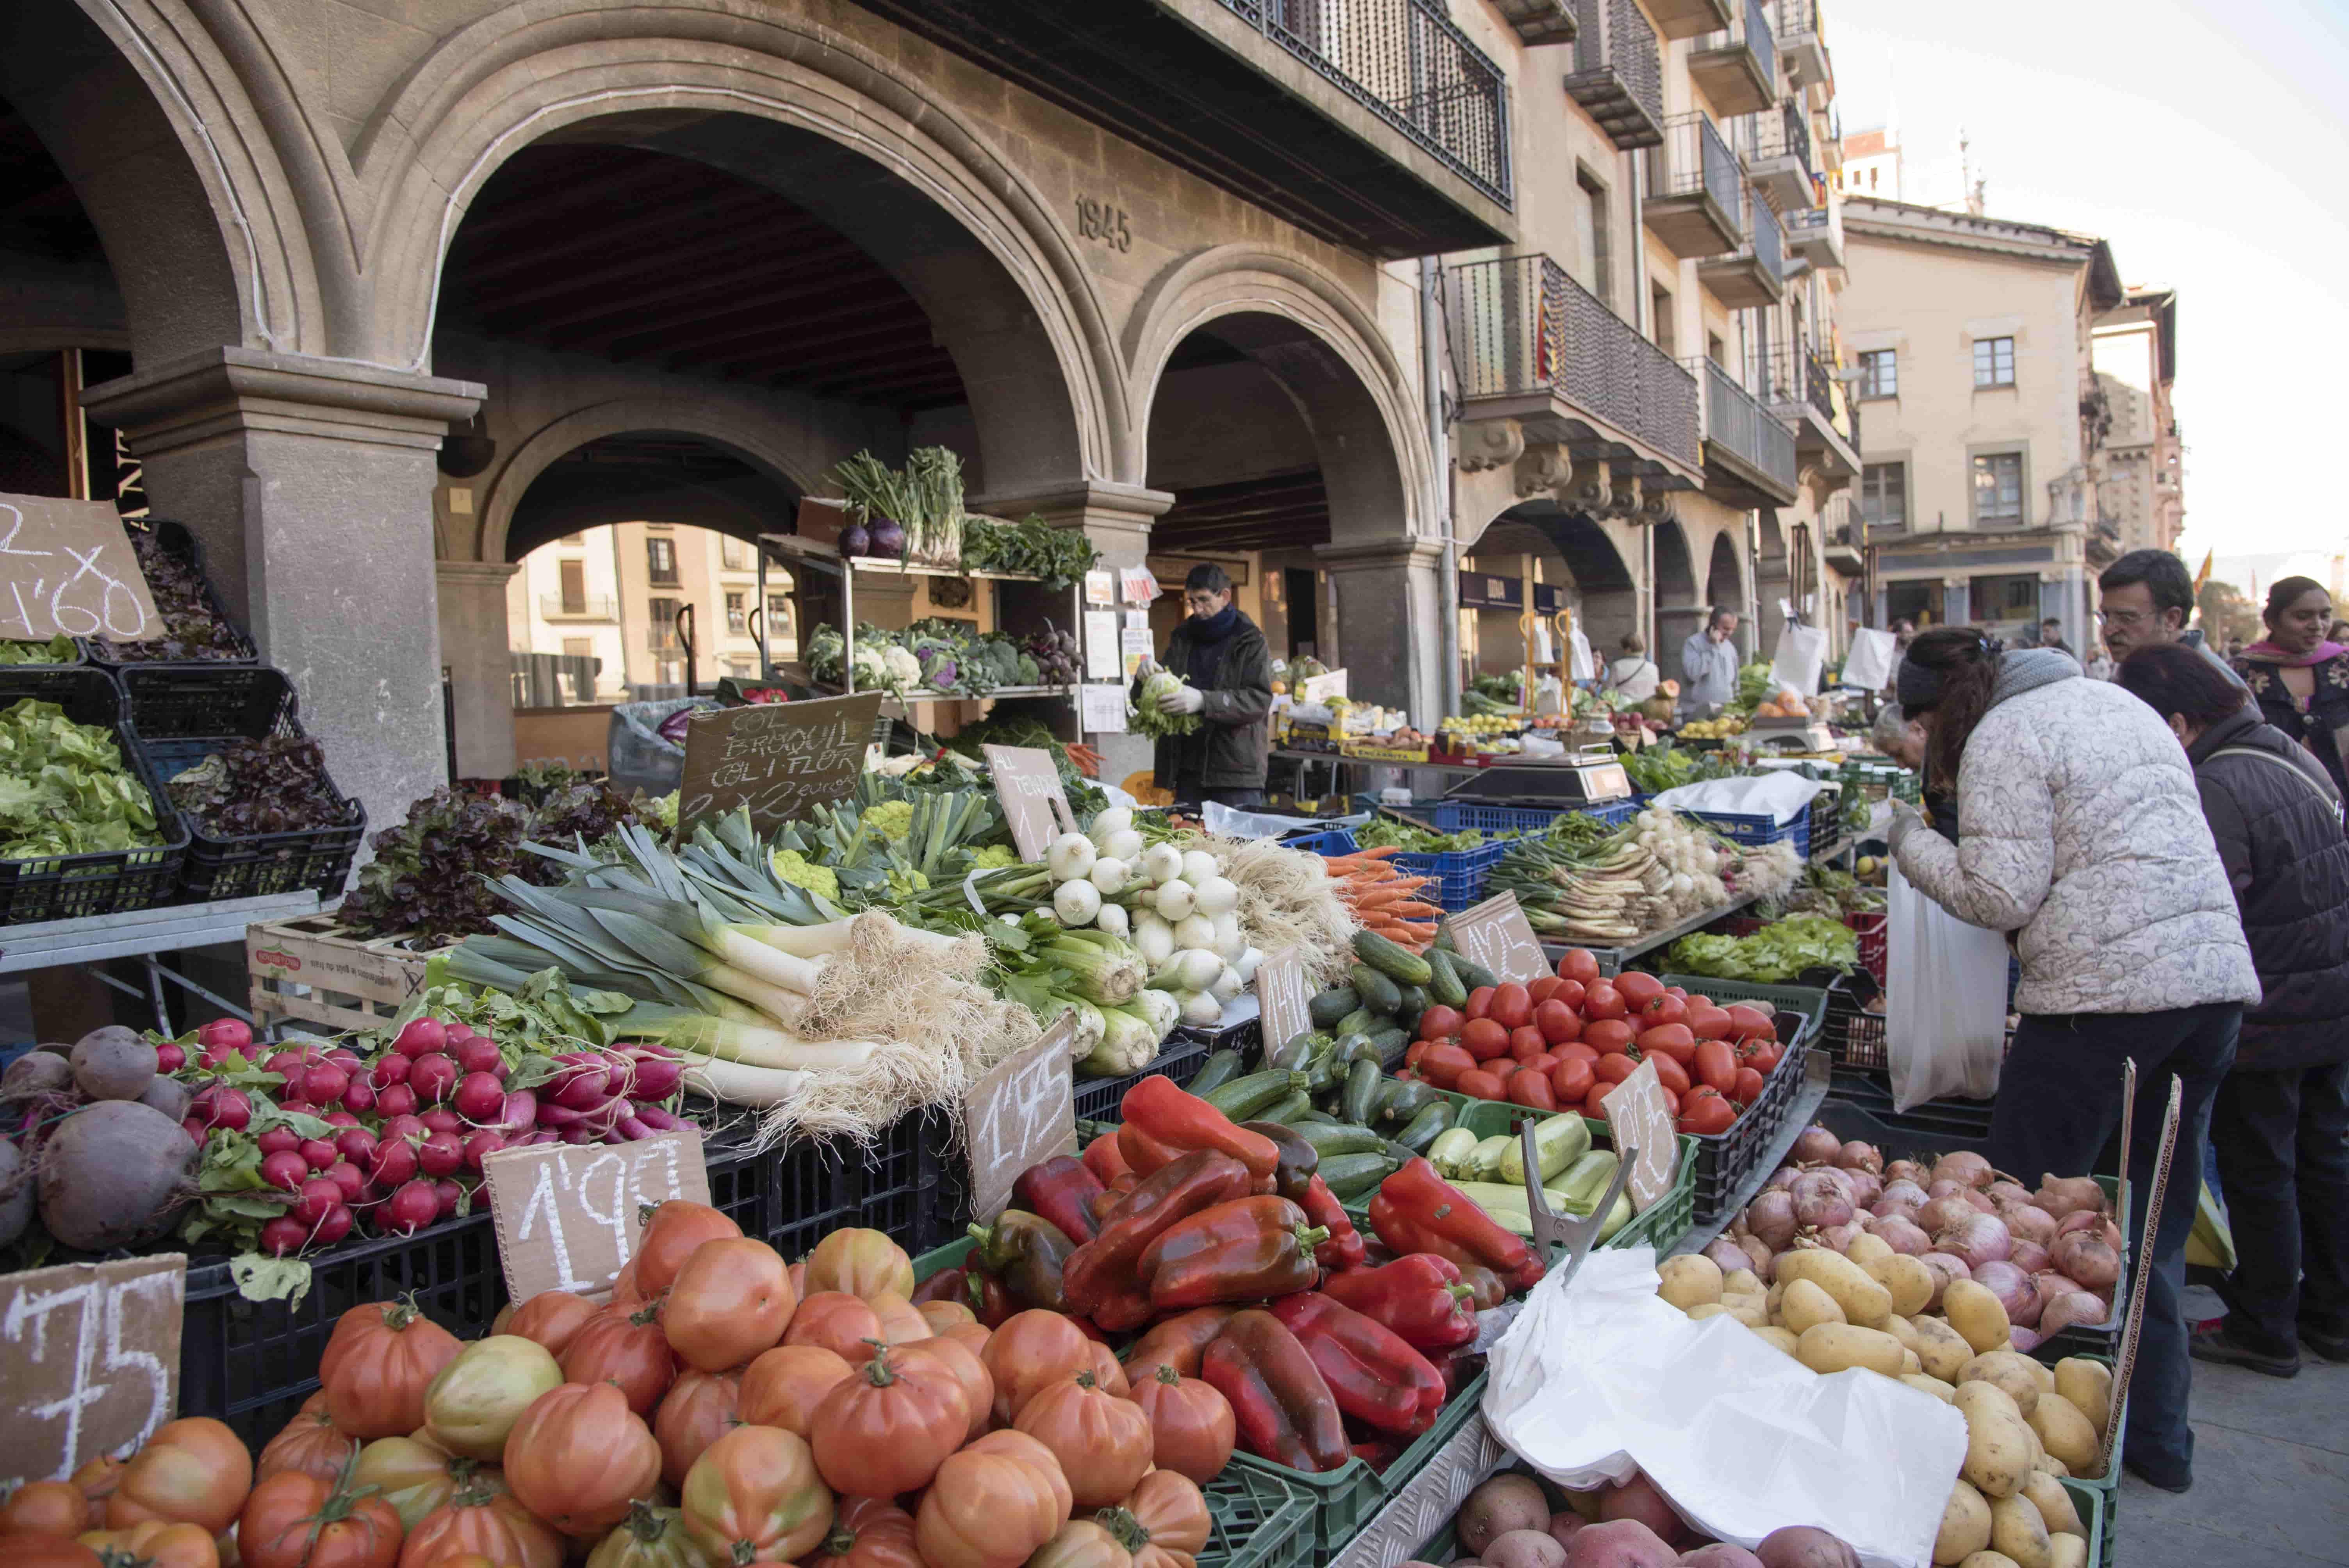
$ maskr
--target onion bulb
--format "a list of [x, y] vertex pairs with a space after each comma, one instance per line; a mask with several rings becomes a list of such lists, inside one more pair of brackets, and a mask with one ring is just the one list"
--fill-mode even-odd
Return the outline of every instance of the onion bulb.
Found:
[[1175, 922], [1174, 931], [1177, 948], [1216, 951], [1213, 922], [1195, 913]]
[[1161, 883], [1157, 891], [1156, 907], [1159, 913], [1171, 922], [1178, 922], [1193, 913], [1195, 905], [1193, 888], [1180, 878]]
[[1195, 887], [1220, 875], [1220, 869], [1214, 856], [1205, 851], [1195, 849], [1183, 852], [1181, 877]]
[[1213, 918], [1236, 911], [1238, 900], [1238, 890], [1236, 884], [1219, 874], [1202, 879], [1194, 884], [1195, 905], [1199, 911]]
[[1112, 835], [1133, 830], [1133, 813], [1130, 809], [1112, 806], [1103, 810], [1095, 817], [1088, 834], [1099, 848], [1106, 853]]
[[1140, 856], [1140, 868], [1143, 878], [1154, 885], [1162, 885], [1181, 878], [1183, 862], [1181, 852], [1170, 844], [1162, 843], [1149, 846]]
[[1172, 956], [1176, 947], [1171, 923], [1156, 913], [1146, 912], [1133, 918], [1133, 939], [1137, 951], [1146, 965], [1154, 970], [1164, 965]]
[[1221, 1018], [1224, 1006], [1211, 994], [1204, 990], [1188, 995], [1183, 1000], [1182, 1021], [1198, 1027], [1215, 1026]]
[[1102, 847], [1102, 852], [1123, 861], [1131, 868], [1144, 851], [1145, 843], [1141, 833], [1130, 828], [1112, 834]]
[[[1247, 945], [1236, 914], [1226, 912], [1212, 917], [1213, 946], [1228, 959], [1236, 959]], [[1206, 912], [1195, 906], [1195, 913], [1203, 914]]]
[[1220, 970], [1216, 979], [1209, 987], [1209, 993], [1220, 1003], [1227, 1005], [1237, 997], [1243, 988], [1243, 983], [1236, 970], [1226, 963]]
[[1104, 902], [1098, 912], [1094, 923], [1098, 929], [1121, 938], [1128, 938], [1131, 934], [1128, 913], [1121, 904]]
[[1102, 903], [1100, 892], [1090, 881], [1070, 880], [1061, 883], [1055, 891], [1052, 903], [1055, 913], [1065, 925], [1081, 926], [1091, 923], [1098, 913]]
[[1128, 879], [1127, 864], [1114, 857], [1102, 855], [1096, 858], [1086, 877], [1104, 897], [1112, 896], [1123, 891]]
[[1085, 877], [1091, 872], [1096, 858], [1096, 851], [1092, 841], [1082, 834], [1072, 831], [1058, 835], [1048, 848], [1047, 862], [1050, 874], [1056, 882], [1063, 883]]

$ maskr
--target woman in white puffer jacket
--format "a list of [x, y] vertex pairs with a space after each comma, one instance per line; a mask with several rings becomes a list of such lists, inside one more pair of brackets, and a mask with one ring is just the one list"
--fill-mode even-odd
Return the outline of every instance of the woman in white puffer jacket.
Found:
[[1908, 881], [1964, 921], [2013, 934], [2023, 973], [2015, 1002], [2023, 1015], [2002, 1073], [1988, 1151], [1994, 1165], [2025, 1181], [2111, 1169], [2098, 1159], [2121, 1121], [2123, 1060], [2134, 1059], [2139, 1078], [2128, 1170], [2134, 1192], [2148, 1194], [2173, 1074], [2184, 1081], [2178, 1150], [2189, 1152], [2172, 1176], [2158, 1233], [2125, 1452], [2127, 1469], [2174, 1491], [2190, 1484], [2192, 1434], [2186, 1420], [2190, 1363], [2178, 1293], [2196, 1201], [2192, 1152], [2205, 1146], [2211, 1099], [2230, 1062], [2243, 1007], [2261, 995], [2233, 895], [2182, 752], [2160, 718], [2119, 686], [2087, 680], [2070, 655], [2047, 648], [2000, 653], [1973, 628], [1940, 628], [1917, 637], [1898, 676], [1900, 705], [1928, 728], [1928, 776], [1957, 779], [1959, 840], [1953, 843], [1905, 808], [1895, 816], [1890, 848]]

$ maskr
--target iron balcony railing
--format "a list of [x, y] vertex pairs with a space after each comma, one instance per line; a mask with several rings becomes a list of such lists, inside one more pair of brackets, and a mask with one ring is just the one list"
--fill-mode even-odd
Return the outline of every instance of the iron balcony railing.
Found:
[[1748, 232], [1748, 245], [1754, 256], [1774, 278], [1783, 278], [1785, 273], [1784, 243], [1778, 218], [1750, 187], [1747, 192], [1746, 225]]
[[1666, 123], [1664, 143], [1651, 153], [1651, 190], [1657, 195], [1674, 196], [1702, 192], [1710, 196], [1734, 226], [1742, 232], [1744, 182], [1737, 157], [1711, 119], [1701, 112], [1692, 111], [1674, 117]]
[[1508, 90], [1502, 70], [1452, 23], [1439, 0], [1219, 0], [1223, 5], [1435, 158], [1491, 199], [1507, 207], [1513, 204]]
[[1564, 82], [1568, 95], [1597, 115], [1619, 148], [1656, 146], [1664, 121], [1660, 50], [1654, 30], [1634, 0], [1577, 0], [1578, 29], [1575, 44], [1575, 70]]
[[543, 618], [609, 621], [616, 618], [616, 600], [612, 597], [590, 595], [569, 599], [558, 593], [541, 594], [541, 614]]
[[1817, 0], [1775, 0], [1777, 19], [1776, 35], [1791, 47], [1797, 39], [1818, 33], [1819, 13]]
[[1814, 207], [1798, 208], [1785, 213], [1782, 221], [1786, 239], [1797, 245], [1823, 233], [1830, 237], [1837, 253], [1841, 253], [1843, 243], [1843, 229], [1839, 203], [1831, 200], [1828, 203]]
[[1725, 369], [1709, 359], [1693, 360], [1702, 390], [1702, 438], [1791, 490], [1796, 483], [1796, 448], [1793, 433]]
[[1783, 104], [1775, 110], [1762, 110], [1746, 117], [1750, 144], [1747, 150], [1749, 161], [1757, 163], [1791, 156], [1798, 161], [1806, 176], [1816, 168], [1812, 160], [1812, 140], [1806, 117], [1792, 104]]
[[1697, 39], [1692, 52], [1704, 54], [1741, 47], [1753, 56], [1765, 80], [1777, 80], [1777, 44], [1762, 0], [1741, 0], [1730, 30], [1703, 35]]
[[1536, 253], [1452, 268], [1447, 277], [1447, 318], [1454, 370], [1464, 399], [1549, 390], [1597, 420], [1693, 469], [1701, 460], [1696, 385], [1691, 375], [1571, 278], [1552, 258]]
[[1847, 397], [1840, 411], [1837, 407], [1835, 375], [1831, 367], [1812, 350], [1783, 345], [1758, 358], [1748, 377], [1764, 404], [1787, 413], [1806, 405], [1856, 449], [1857, 445], [1857, 405]]

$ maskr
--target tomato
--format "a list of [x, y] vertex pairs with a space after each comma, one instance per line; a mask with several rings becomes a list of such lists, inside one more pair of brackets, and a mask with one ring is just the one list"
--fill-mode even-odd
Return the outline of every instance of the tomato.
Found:
[[1526, 987], [1515, 982], [1506, 982], [1495, 988], [1488, 1016], [1506, 1028], [1514, 1030], [1529, 1023], [1533, 1006]]
[[1087, 1512], [1117, 1505], [1138, 1484], [1152, 1465], [1152, 1425], [1139, 1406], [1095, 1386], [1087, 1374], [1042, 1391], [1021, 1410], [1016, 1429], [1036, 1439], [1059, 1460], [1077, 1509]]
[[1678, 985], [1667, 986], [1665, 994], [1685, 1002], [1689, 999], [1690, 994], [1684, 987]]
[[1546, 1048], [1547, 1042], [1538, 1027], [1528, 1024], [1512, 1030], [1509, 1037], [1507, 1053], [1512, 1059], [1521, 1062]]
[[1595, 1085], [1584, 1101], [1583, 1113], [1586, 1117], [1597, 1119], [1604, 1119], [1603, 1106], [1607, 1099], [1618, 1085], [1613, 1081], [1600, 1081]]
[[1578, 980], [1561, 979], [1557, 990], [1553, 992], [1550, 999], [1562, 1003], [1580, 1017], [1588, 993], [1585, 985]]
[[1425, 1038], [1413, 1040], [1406, 1047], [1403, 1064], [1405, 1069], [1415, 1068], [1423, 1055], [1435, 1041]]
[[650, 1300], [671, 1287], [688, 1258], [704, 1242], [741, 1236], [740, 1226], [728, 1214], [709, 1205], [687, 1200], [673, 1200], [658, 1205], [646, 1223], [635, 1262], [635, 1289], [643, 1299]]
[[1000, 1425], [1010, 1425], [1031, 1398], [1092, 1367], [1092, 1357], [1084, 1335], [1070, 1318], [1048, 1310], [1033, 1309], [1014, 1315], [992, 1334], [980, 1358], [995, 1383], [995, 1419]]
[[1701, 1007], [1710, 1006], [1713, 1005], [1712, 998], [1701, 994], [1689, 994], [1676, 986], [1671, 988], [1672, 994], [1680, 996], [1691, 1013]]
[[1733, 1004], [1727, 1010], [1731, 1016], [1733, 1035], [1739, 1038], [1755, 1037], [1775, 1041], [1777, 1037], [1774, 1016], [1761, 1009], [1744, 1004]]
[[732, 1371], [712, 1373], [689, 1368], [680, 1375], [662, 1401], [652, 1425], [655, 1438], [662, 1452], [662, 1479], [672, 1488], [680, 1485], [688, 1469], [709, 1444], [740, 1422], [740, 1402], [743, 1374]]
[[1205, 1553], [1212, 1524], [1205, 1500], [1196, 1484], [1185, 1484], [1185, 1478], [1163, 1470], [1146, 1476], [1123, 1502], [1122, 1510], [1133, 1525], [1133, 1532], [1148, 1542], [1133, 1553], [1133, 1568], [1185, 1568]]
[[514, 1309], [506, 1326], [494, 1332], [516, 1335], [538, 1343], [559, 1360], [576, 1333], [600, 1309], [596, 1305], [571, 1293], [552, 1290], [538, 1293]]
[[1505, 1081], [1495, 1073], [1481, 1069], [1461, 1074], [1454, 1091], [1467, 1097], [1485, 1100], [1498, 1100], [1505, 1097]]
[[1479, 1017], [1472, 1020], [1463, 1030], [1462, 1044], [1471, 1057], [1480, 1062], [1507, 1054], [1510, 1037], [1509, 1031], [1495, 1019], [1489, 1017]]
[[1655, 997], [1640, 1010], [1644, 1026], [1686, 1023], [1688, 1010], [1686, 1005], [1682, 999], [1667, 994]]
[[1740, 1107], [1750, 1105], [1760, 1096], [1765, 1081], [1763, 1074], [1750, 1067], [1740, 1065], [1736, 1070], [1733, 1086], [1727, 1092], [1727, 1097]]
[[1571, 1042], [1580, 1037], [1583, 1025], [1580, 1016], [1568, 1005], [1553, 997], [1538, 1004], [1535, 1010], [1533, 1024], [1542, 1034], [1547, 1044], [1555, 1045]]
[[1016, 1431], [990, 1432], [947, 1460], [920, 1502], [915, 1532], [921, 1559], [927, 1568], [1015, 1568], [1054, 1536], [1072, 1507], [1069, 1486], [1050, 1453], [1033, 1439]]
[[1542, 976], [1527, 985], [1526, 989], [1529, 999], [1537, 1008], [1544, 1002], [1549, 1000], [1564, 982], [1555, 975]]
[[738, 1416], [746, 1424], [780, 1428], [805, 1437], [813, 1410], [832, 1387], [853, 1374], [854, 1366], [835, 1350], [820, 1345], [787, 1343], [755, 1358], [745, 1371], [738, 1398]]
[[[892, 1496], [927, 1485], [941, 1462], [965, 1442], [970, 1424], [969, 1399], [953, 1370], [938, 1360], [924, 1357], [893, 1357], [885, 1346], [827, 1393], [811, 1418], [808, 1439], [818, 1470], [835, 1491]], [[1080, 1375], [1090, 1392], [1093, 1380], [1091, 1371]], [[1137, 1409], [1135, 1422], [1147, 1429]]]
[[346, 1463], [359, 1450], [359, 1442], [336, 1429], [326, 1408], [323, 1389], [306, 1401], [298, 1413], [261, 1451], [254, 1471], [256, 1481], [285, 1470], [297, 1470], [327, 1481], [338, 1479]]
[[640, 1500], [632, 1503], [628, 1519], [598, 1543], [587, 1559], [588, 1568], [709, 1568], [706, 1554], [687, 1531], [679, 1510]]
[[804, 1278], [808, 1293], [834, 1290], [869, 1298], [886, 1292], [910, 1298], [916, 1287], [911, 1259], [885, 1232], [862, 1228], [842, 1228], [827, 1233], [808, 1255]]
[[374, 1488], [398, 1515], [404, 1531], [412, 1535], [428, 1515], [447, 1504], [470, 1482], [477, 1482], [495, 1492], [504, 1490], [500, 1473], [455, 1454], [428, 1438], [420, 1436], [381, 1439], [361, 1449], [353, 1476], [355, 1485]]
[[120, 1531], [150, 1520], [200, 1523], [209, 1534], [217, 1535], [235, 1519], [252, 1488], [253, 1462], [243, 1443], [224, 1423], [209, 1418], [186, 1418], [162, 1425], [129, 1461], [106, 1507], [106, 1527]]
[[[893, 1353], [902, 1357], [935, 1359], [953, 1375], [962, 1389], [970, 1415], [963, 1441], [981, 1436], [992, 1423], [994, 1383], [976, 1349], [956, 1339], [936, 1336], [893, 1348]], [[1104, 1379], [1103, 1386], [1124, 1391], [1127, 1386], [1121, 1368], [1113, 1384]], [[1096, 1367], [1105, 1358], [1106, 1346], [1094, 1344]], [[1117, 1363], [1111, 1358], [1109, 1366], [1116, 1369]]]
[[1678, 1131], [1702, 1136], [1713, 1136], [1726, 1132], [1736, 1122], [1737, 1111], [1716, 1090], [1701, 1086], [1691, 1092], [1682, 1108], [1676, 1125]]
[[1696, 1042], [1686, 1026], [1682, 1024], [1662, 1024], [1642, 1030], [1637, 1037], [1638, 1047], [1643, 1054], [1651, 1056], [1664, 1055], [1685, 1066], [1693, 1056]]
[[431, 1437], [456, 1453], [492, 1463], [501, 1459], [508, 1434], [523, 1411], [541, 1395], [566, 1380], [555, 1358], [535, 1342], [517, 1336], [492, 1336], [470, 1344], [435, 1377], [427, 1393], [425, 1428]]
[[1545, 1050], [1522, 1059], [1518, 1065], [1521, 1070], [1539, 1072], [1547, 1077], [1557, 1065], [1559, 1058], [1551, 1052]]
[[1560, 1061], [1552, 1070], [1551, 1078], [1555, 1099], [1561, 1107], [1574, 1105], [1585, 1099], [1597, 1080], [1590, 1062], [1568, 1058]]
[[1676, 1118], [1680, 1111], [1681, 1097], [1671, 1089], [1662, 1088], [1661, 1092], [1668, 1113]]
[[[125, 1568], [219, 1568], [219, 1545], [196, 1523], [149, 1521], [124, 1530], [84, 1532], [78, 1538], [79, 1543], [98, 1553], [103, 1562]], [[13, 1552], [16, 1540], [8, 1542]]]
[[1418, 1025], [1418, 1037], [1423, 1040], [1444, 1039], [1459, 1033], [1466, 1020], [1461, 1011], [1441, 1004], [1428, 1006], [1422, 1014]]
[[1233, 1454], [1237, 1422], [1231, 1406], [1220, 1391], [1202, 1379], [1183, 1376], [1173, 1367], [1162, 1364], [1152, 1369], [1133, 1390], [1132, 1398], [1149, 1420], [1153, 1438], [1153, 1462], [1162, 1470], [1178, 1472], [1202, 1484], [1220, 1474]]
[[1445, 1044], [1433, 1047], [1422, 1057], [1418, 1071], [1424, 1079], [1439, 1088], [1455, 1091], [1460, 1076], [1477, 1067], [1477, 1059], [1464, 1046]]
[[1782, 1056], [1781, 1047], [1773, 1040], [1754, 1038], [1741, 1041], [1737, 1047], [1738, 1057], [1742, 1064], [1754, 1069], [1766, 1077], [1777, 1065]]
[[1726, 1096], [1735, 1083], [1738, 1068], [1733, 1050], [1726, 1042], [1718, 1039], [1702, 1040], [1697, 1046], [1691, 1065], [1692, 1078]]
[[[781, 1342], [796, 1304], [784, 1260], [765, 1242], [745, 1237], [706, 1242], [688, 1257], [671, 1288], [663, 1313], [663, 1326], [671, 1347], [685, 1363], [709, 1371], [741, 1365]], [[812, 1268], [808, 1276], [812, 1290], [820, 1289]]]
[[1506, 1087], [1506, 1097], [1511, 1102], [1537, 1111], [1547, 1112], [1556, 1111], [1558, 1104], [1551, 1080], [1543, 1072], [1528, 1068], [1511, 1075]]
[[1470, 992], [1465, 1010], [1465, 1018], [1470, 1021], [1479, 1020], [1487, 1016], [1491, 1009], [1496, 987], [1480, 986]]
[[1588, 986], [1599, 978], [1599, 972], [1596, 958], [1589, 951], [1577, 947], [1567, 950], [1560, 957], [1556, 971], [1560, 977]]
[[92, 1548], [72, 1538], [42, 1532], [15, 1533], [6, 1538], [11, 1568], [101, 1568], [101, 1560]]
[[80, 1490], [92, 1504], [94, 1520], [103, 1516], [105, 1503], [113, 1494], [128, 1464], [125, 1459], [102, 1454], [77, 1470], [70, 1478], [71, 1483]]
[[1588, 1065], [1595, 1065], [1600, 1054], [1594, 1047], [1584, 1041], [1578, 1040], [1556, 1047], [1554, 1054], [1559, 1061], [1578, 1060]]
[[1613, 985], [1630, 1008], [1635, 1011], [1645, 1007], [1649, 1002], [1664, 993], [1664, 984], [1652, 975], [1634, 970], [1626, 970], [1614, 977]]
[[[294, 1470], [272, 1476], [254, 1488], [240, 1516], [236, 1535], [243, 1568], [391, 1568], [399, 1557], [403, 1535], [397, 1512], [387, 1501]], [[191, 1564], [165, 1564], [160, 1568], [195, 1568]]]
[[1602, 1082], [1611, 1084], [1623, 1082], [1636, 1071], [1641, 1063], [1626, 1054], [1617, 1053], [1603, 1057], [1594, 1069], [1596, 1078]]
[[1659, 1054], [1646, 1057], [1646, 1060], [1654, 1067], [1659, 1083], [1671, 1095], [1686, 1094], [1691, 1086], [1691, 1080], [1685, 1068], [1671, 1057]]
[[834, 1515], [834, 1500], [818, 1474], [810, 1445], [795, 1434], [769, 1427], [738, 1427], [711, 1444], [691, 1468], [680, 1493], [680, 1507], [688, 1532], [716, 1563], [786, 1563], [806, 1554], [826, 1537]]
[[565, 1546], [561, 1535], [515, 1498], [496, 1488], [486, 1472], [425, 1515], [409, 1533], [400, 1553], [402, 1568], [438, 1568], [472, 1554], [504, 1568], [562, 1568]]
[[1586, 1020], [1612, 1020], [1624, 1018], [1629, 1011], [1628, 1001], [1616, 985], [1606, 982], [1592, 985], [1587, 989], [1582, 1005], [1582, 1014]]
[[934, 1336], [954, 1326], [977, 1324], [977, 1317], [971, 1307], [963, 1301], [933, 1300], [914, 1304]]
[[564, 1381], [582, 1384], [615, 1382], [626, 1395], [632, 1411], [647, 1418], [657, 1406], [675, 1378], [678, 1365], [661, 1322], [663, 1303], [657, 1301], [632, 1309], [614, 1305], [598, 1311], [574, 1333], [559, 1363]]
[[869, 1300], [881, 1330], [879, 1337], [885, 1343], [894, 1346], [930, 1337], [932, 1330], [917, 1308], [904, 1296], [886, 1291], [876, 1293]]
[[593, 1386], [564, 1384], [537, 1398], [514, 1426], [504, 1449], [504, 1478], [517, 1499], [534, 1514], [565, 1534], [576, 1537], [599, 1536], [628, 1515], [630, 1501], [648, 1494], [660, 1477], [662, 1455], [657, 1439], [617, 1387], [603, 1382]]
[[[809, 1568], [926, 1568], [915, 1543], [915, 1519], [886, 1498], [854, 1496], [840, 1499], [834, 1526], [815, 1555], [804, 1560]], [[590, 1560], [589, 1568], [620, 1568]], [[677, 1568], [698, 1568], [694, 1564], [679, 1564]]]
[[[70, 1539], [92, 1526], [89, 1500], [72, 1481], [37, 1480], [22, 1484], [0, 1507], [0, 1536], [47, 1535]], [[296, 1424], [305, 1418], [297, 1415]]]
[[1721, 1039], [1729, 1037], [1733, 1032], [1733, 1021], [1725, 1009], [1707, 1005], [1692, 1005], [1686, 1020], [1693, 1035], [1700, 1040]]
[[1630, 1024], [1619, 1018], [1608, 1018], [1587, 1024], [1580, 1039], [1600, 1057], [1628, 1051], [1636, 1033]]

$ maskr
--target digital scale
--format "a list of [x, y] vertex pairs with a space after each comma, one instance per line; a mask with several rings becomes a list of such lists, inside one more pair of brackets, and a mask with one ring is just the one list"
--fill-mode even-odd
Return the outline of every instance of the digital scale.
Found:
[[1558, 810], [1629, 799], [1633, 793], [1623, 763], [1609, 748], [1583, 747], [1557, 761], [1490, 765], [1446, 791], [1444, 799], [1464, 803]]

